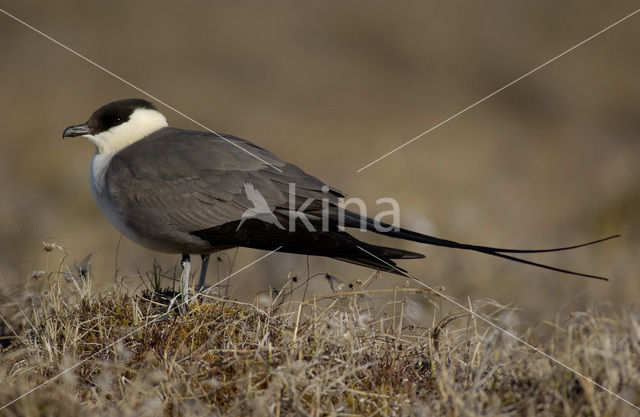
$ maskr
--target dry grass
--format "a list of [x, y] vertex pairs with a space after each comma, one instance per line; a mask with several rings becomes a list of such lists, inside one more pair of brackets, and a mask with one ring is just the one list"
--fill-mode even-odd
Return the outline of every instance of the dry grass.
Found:
[[[40, 289], [4, 302], [2, 330], [4, 347], [0, 354], [0, 404], [6, 404], [72, 366], [70, 371], [0, 411], [5, 416], [78, 415], [258, 415], [525, 415], [602, 416], [635, 414], [637, 410], [622, 401], [462, 311], [441, 312], [437, 298], [418, 289], [369, 290], [366, 282], [342, 283], [332, 277], [325, 277], [333, 290], [325, 296], [301, 297], [306, 283], [290, 278], [279, 293], [257, 296], [254, 305], [210, 295], [199, 296], [187, 314], [165, 313], [174, 293], [159, 290], [164, 272], [156, 265], [149, 280], [152, 291], [131, 291], [120, 281], [110, 293], [93, 295], [85, 266], [66, 267], [64, 258], [54, 272], [35, 273]], [[610, 309], [594, 308], [533, 327], [517, 325], [515, 312], [487, 301], [469, 305], [479, 314], [487, 316], [612, 391], [636, 404], [640, 402], [640, 325], [637, 314], [629, 310], [617, 316]]]

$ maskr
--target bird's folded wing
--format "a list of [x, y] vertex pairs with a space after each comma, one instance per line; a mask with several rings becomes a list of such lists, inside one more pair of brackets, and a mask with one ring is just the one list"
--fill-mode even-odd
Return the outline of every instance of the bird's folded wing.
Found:
[[290, 184], [295, 184], [295, 195], [297, 199], [315, 198], [319, 201], [325, 197], [334, 202], [343, 194], [332, 187], [326, 194], [321, 188], [326, 185], [316, 178], [305, 173], [296, 166], [285, 163], [269, 152], [249, 142], [230, 136], [223, 139], [213, 134], [169, 128], [165, 128], [123, 149], [112, 158], [105, 176], [106, 186], [113, 202], [132, 223], [136, 223], [136, 217], [144, 217], [148, 220], [162, 222], [177, 229], [189, 232], [218, 226], [241, 219], [244, 211], [255, 207], [243, 188], [248, 182], [265, 200], [271, 210], [289, 205]]

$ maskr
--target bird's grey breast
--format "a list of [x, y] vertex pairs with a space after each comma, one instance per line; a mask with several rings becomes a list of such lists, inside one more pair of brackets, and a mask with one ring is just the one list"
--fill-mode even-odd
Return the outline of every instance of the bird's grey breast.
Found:
[[116, 152], [101, 154], [96, 153], [92, 159], [90, 179], [91, 189], [93, 195], [100, 209], [107, 219], [122, 233], [128, 236], [130, 234], [121, 217], [120, 212], [114, 203], [109, 193], [108, 187], [106, 185], [106, 172], [112, 159]]

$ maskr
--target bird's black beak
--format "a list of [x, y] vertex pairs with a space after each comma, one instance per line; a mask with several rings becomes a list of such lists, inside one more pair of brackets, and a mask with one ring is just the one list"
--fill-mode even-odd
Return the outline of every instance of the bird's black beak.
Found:
[[86, 123], [80, 123], [82, 124], [78, 124], [70, 126], [65, 129], [63, 133], [63, 138], [69, 137], [73, 137], [85, 135], [91, 133], [89, 128]]

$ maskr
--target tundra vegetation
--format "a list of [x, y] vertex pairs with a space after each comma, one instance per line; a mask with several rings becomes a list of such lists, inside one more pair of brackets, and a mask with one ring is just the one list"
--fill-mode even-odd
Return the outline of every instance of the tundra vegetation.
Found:
[[[462, 309], [445, 309], [446, 300], [408, 281], [404, 286], [379, 290], [369, 285], [380, 277], [374, 272], [367, 281], [344, 282], [324, 272], [286, 279], [278, 289], [270, 288], [250, 302], [235, 301], [222, 282], [194, 299], [188, 312], [179, 312], [180, 297], [173, 288], [176, 277], [175, 267], [165, 269], [157, 264], [133, 280], [116, 276], [112, 290], [94, 294], [88, 257], [72, 266], [61, 248], [50, 244], [44, 247], [49, 266], [54, 264], [55, 252], [61, 255], [51, 270], [35, 271], [23, 288], [2, 293], [0, 371], [0, 416], [82, 415], [145, 416], [251, 415], [420, 416], [513, 415], [594, 416], [635, 415], [638, 409], [615, 396], [640, 405], [640, 324], [637, 310], [600, 305], [533, 325], [518, 323], [517, 310], [486, 300], [466, 303], [469, 309], [504, 328], [586, 377], [573, 372]], [[325, 280], [327, 293], [311, 295], [307, 292], [309, 280]]]

